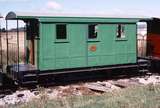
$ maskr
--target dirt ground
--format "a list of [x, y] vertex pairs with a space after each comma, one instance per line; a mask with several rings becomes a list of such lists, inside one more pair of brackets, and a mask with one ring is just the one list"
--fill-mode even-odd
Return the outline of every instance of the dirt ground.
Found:
[[112, 91], [119, 90], [127, 88], [134, 86], [141, 86], [150, 85], [148, 84], [156, 85], [160, 84], [160, 76], [158, 75], [153, 75], [149, 76], [137, 77], [127, 79], [109, 80], [104, 81], [90, 82], [74, 84], [63, 86], [58, 86], [46, 88], [40, 87], [35, 88], [37, 89], [31, 90], [25, 89], [16, 91], [15, 93], [9, 95], [3, 96], [5, 97], [0, 98], [0, 106], [3, 106], [13, 104], [24, 103], [29, 102], [35, 99], [38, 99], [44, 96], [48, 97], [50, 99], [58, 99], [67, 97], [72, 96], [77, 96], [96, 95], [101, 95], [104, 93], [110, 92]]

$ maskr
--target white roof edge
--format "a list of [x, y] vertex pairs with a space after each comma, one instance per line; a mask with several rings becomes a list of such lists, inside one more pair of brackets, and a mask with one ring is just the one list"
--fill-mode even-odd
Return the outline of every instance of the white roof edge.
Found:
[[148, 16], [144, 16], [129, 14], [117, 14], [119, 13], [115, 14], [117, 13], [113, 14], [95, 13], [67, 13], [61, 12], [57, 13], [57, 12], [52, 13], [48, 13], [32, 12], [9, 12], [7, 15], [8, 17], [9, 13], [15, 14], [15, 18], [18, 16], [26, 16], [41, 17], [91, 17], [106, 18], [152, 18]]

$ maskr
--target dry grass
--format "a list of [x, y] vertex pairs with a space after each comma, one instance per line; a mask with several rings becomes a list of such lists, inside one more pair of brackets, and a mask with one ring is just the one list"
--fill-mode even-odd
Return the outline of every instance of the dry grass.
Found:
[[48, 100], [48, 98], [45, 94], [39, 99], [33, 101], [29, 103], [14, 106], [10, 106], [17, 108], [17, 107], [22, 108], [160, 108], [160, 85], [155, 86], [153, 85], [149, 85], [145, 87], [134, 87], [117, 91], [110, 92], [102, 95], [100, 96], [77, 96], [59, 99], [53, 100]]

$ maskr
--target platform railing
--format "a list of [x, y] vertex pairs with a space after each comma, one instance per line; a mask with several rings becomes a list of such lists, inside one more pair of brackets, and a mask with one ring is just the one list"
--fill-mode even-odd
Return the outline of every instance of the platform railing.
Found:
[[19, 48], [19, 24], [17, 19], [17, 25], [16, 30], [13, 31], [13, 34], [11, 30], [9, 33], [8, 26], [8, 20], [6, 20], [6, 59], [7, 57], [6, 62], [6, 67], [14, 65], [15, 66], [16, 66], [18, 73], [19, 71], [20, 56], [19, 53], [20, 53]]

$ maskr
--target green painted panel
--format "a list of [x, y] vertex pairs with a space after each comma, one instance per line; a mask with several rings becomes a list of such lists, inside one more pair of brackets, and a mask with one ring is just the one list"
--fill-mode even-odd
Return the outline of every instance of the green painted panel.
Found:
[[[100, 44], [102, 43], [98, 42], [88, 42], [88, 66], [96, 66], [100, 65], [100, 59], [99, 58], [101, 54], [101, 49]], [[92, 48], [93, 46], [93, 50]], [[94, 48], [95, 46], [95, 50]]]
[[40, 26], [40, 39], [39, 44], [40, 48], [38, 49], [40, 49], [39, 54], [39, 69], [42, 70], [46, 70], [53, 69], [55, 66], [55, 57], [54, 50], [55, 52], [54, 39], [55, 29], [55, 25], [54, 25], [50, 23], [41, 23]]
[[69, 62], [68, 64], [69, 59], [67, 58], [61, 58], [57, 59], [56, 57], [55, 62], [56, 60], [56, 64], [55, 68], [51, 68], [54, 69], [60, 69], [69, 68]]
[[[90, 50], [88, 53], [88, 62], [89, 65], [89, 66], [94, 65], [92, 66], [107, 65], [123, 64], [130, 63], [135, 63], [136, 61], [136, 25], [134, 24], [126, 24], [125, 27], [125, 32], [126, 38], [124, 39], [116, 39], [117, 29], [117, 24], [99, 24], [98, 29], [99, 27], [99, 34], [98, 32], [99, 42], [88, 42], [88, 46], [89, 48], [92, 44], [93, 45], [97, 46], [97, 51], [91, 52]], [[91, 63], [89, 63], [89, 62], [93, 62]], [[131, 55], [133, 56], [128, 56]]]
[[86, 67], [87, 65], [87, 55], [86, 50], [87, 45], [86, 40], [86, 25], [76, 24], [67, 24], [67, 37], [68, 37], [67, 41], [59, 41], [59, 42], [55, 40], [56, 35], [55, 30], [55, 24], [49, 23], [43, 23], [41, 26], [41, 30], [40, 47], [40, 52], [41, 50], [39, 57], [40, 55], [39, 60], [42, 62], [39, 62], [39, 68], [42, 70], [48, 70], [52, 69], [52, 70], [56, 69], [71, 68], [82, 67]]
[[40, 63], [42, 63], [40, 69], [43, 70], [52, 70], [55, 66], [55, 59], [51, 58], [46, 58], [41, 60], [43, 61]]
[[99, 35], [101, 38], [101, 44], [100, 46], [101, 50], [100, 65], [111, 65], [115, 63], [115, 58], [114, 45], [115, 41], [114, 39], [115, 35], [115, 31], [116, 29], [114, 25], [112, 24], [102, 24], [100, 25], [99, 26]]
[[70, 61], [69, 59], [70, 66], [71, 68], [80, 67], [86, 67], [87, 65], [87, 51], [86, 53], [87, 48], [86, 37], [87, 31], [86, 27], [87, 29], [87, 25], [79, 24], [69, 24], [68, 27], [68, 33], [70, 41], [69, 44], [70, 44], [69, 49], [70, 47], [69, 52]]
[[[88, 56], [97, 56], [101, 55], [101, 42], [96, 42], [92, 41], [94, 42], [88, 42]], [[94, 50], [94, 48], [95, 48], [95, 49]]]
[[51, 70], [68, 68], [87, 67], [93, 66], [114, 65], [118, 64], [135, 63], [136, 61], [136, 24], [125, 24], [125, 31], [126, 39], [122, 40], [117, 40], [116, 38], [117, 24], [99, 24], [98, 27], [98, 39], [94, 40], [88, 40], [88, 25], [86, 24], [67, 24], [67, 41], [59, 41], [59, 42], [55, 40], [56, 33], [55, 32], [55, 24], [49, 23], [41, 23], [40, 32], [40, 39], [38, 43], [39, 47], [39, 63], [39, 69], [42, 70]]
[[101, 55], [114, 55], [114, 46], [115, 40], [114, 42], [115, 32], [115, 28], [116, 30], [115, 26], [114, 26], [111, 24], [103, 24], [99, 25], [99, 35], [101, 38], [100, 42], [101, 40], [101, 47], [100, 45], [101, 49]]
[[[100, 61], [101, 49], [101, 45], [100, 47], [101, 43], [101, 36], [99, 36], [99, 32], [100, 34], [99, 29], [99, 25], [97, 25], [98, 29], [97, 30], [97, 38], [95, 39], [88, 39], [87, 44], [88, 42], [88, 50], [87, 48], [88, 54], [87, 52], [88, 56], [88, 66], [96, 66], [100, 65]], [[87, 27], [87, 39], [88, 37], [88, 33], [89, 35], [88, 31], [89, 31]]]
[[68, 60], [68, 61], [70, 64], [70, 68], [83, 67], [87, 67], [87, 65], [86, 56], [84, 57], [74, 57], [76, 58], [73, 57]]
[[111, 65], [115, 64], [115, 60], [116, 60], [114, 55], [107, 55], [105, 56], [100, 56], [100, 65], [103, 65], [101, 66], [106, 65]]
[[85, 58], [86, 54], [86, 33], [87, 29], [86, 31], [86, 25], [76, 24], [72, 24], [68, 25], [68, 33], [70, 40], [70, 55], [71, 53], [70, 57], [73, 57], [84, 56]]
[[53, 43], [53, 44], [55, 47], [55, 53], [54, 51], [55, 55], [55, 58], [62, 58], [60, 59], [65, 58], [69, 58], [69, 50], [70, 48], [69, 43], [65, 43], [59, 42], [61, 43]]
[[136, 63], [137, 59], [135, 58], [137, 58], [136, 53], [128, 53], [128, 58], [127, 56], [128, 63]]
[[57, 69], [68, 68], [69, 66], [68, 59], [69, 61], [69, 43], [54, 43], [55, 47], [56, 45], [55, 52], [55, 59], [56, 67], [52, 69]]
[[137, 45], [137, 36], [136, 38], [137, 32], [136, 25], [131, 24], [133, 25], [126, 25], [127, 30], [126, 31], [126, 35], [128, 36], [128, 40], [129, 40], [127, 44], [128, 50], [128, 52], [133, 53], [135, 53], [137, 49], [136, 47], [137, 47], [136, 43]]
[[[137, 58], [136, 57], [136, 25], [134, 24], [129, 24], [127, 25], [126, 23], [125, 28], [125, 33], [126, 39], [122, 40], [114, 40], [116, 41], [115, 46], [116, 46], [115, 49], [116, 59], [116, 63], [120, 64], [121, 62], [122, 64], [129, 63], [135, 63]], [[132, 54], [133, 55], [129, 57], [128, 54], [129, 56], [131, 52]]]
[[127, 60], [128, 55], [124, 53], [122, 54], [116, 54], [115, 58], [116, 62], [115, 60], [116, 63], [114, 64], [127, 64], [128, 63]]
[[126, 35], [128, 35], [128, 40], [129, 40], [127, 44], [127, 48], [128, 58], [128, 63], [135, 63], [137, 60], [137, 36], [136, 38], [137, 33], [137, 29], [136, 25], [132, 25], [134, 24], [130, 25], [126, 25], [126, 26], [128, 30], [126, 31]]
[[100, 61], [100, 56], [88, 56], [88, 65], [89, 67], [93, 66], [97, 66], [101, 64], [99, 63]]
[[43, 33], [41, 38], [40, 39], [42, 43], [41, 42], [42, 46], [42, 54], [44, 55], [42, 55], [44, 59], [47, 58], [54, 58], [53, 54], [54, 56], [54, 50], [55, 48], [53, 44], [54, 42], [55, 26], [52, 24], [44, 24], [42, 27], [42, 33]]
[[127, 46], [128, 41], [127, 43], [128, 39], [127, 41], [117, 41], [116, 39], [114, 46], [115, 44], [115, 53], [118, 54], [123, 54], [127, 53], [127, 49], [128, 51]]

